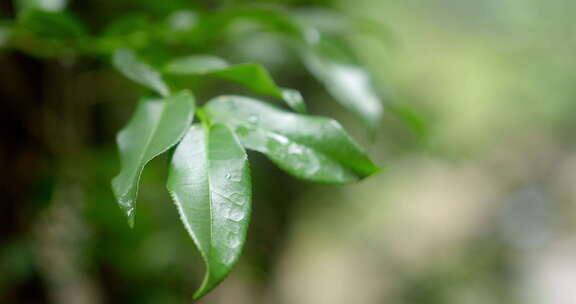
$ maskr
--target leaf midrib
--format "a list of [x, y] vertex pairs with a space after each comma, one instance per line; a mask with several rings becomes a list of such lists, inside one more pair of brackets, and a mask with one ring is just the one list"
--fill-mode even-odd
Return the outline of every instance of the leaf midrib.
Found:
[[209, 209], [210, 217], [209, 216], [210, 223], [209, 227], [210, 231], [210, 237], [208, 251], [205, 257], [205, 261], [207, 270], [205, 285], [203, 284], [200, 290], [201, 290], [207, 287], [211, 278], [212, 272], [212, 268], [210, 262], [212, 258], [213, 241], [214, 239], [213, 230], [213, 217], [212, 184], [210, 160], [209, 153], [210, 155], [210, 131], [207, 127], [201, 126], [200, 128], [204, 135], [205, 147], [206, 168], [207, 180]]

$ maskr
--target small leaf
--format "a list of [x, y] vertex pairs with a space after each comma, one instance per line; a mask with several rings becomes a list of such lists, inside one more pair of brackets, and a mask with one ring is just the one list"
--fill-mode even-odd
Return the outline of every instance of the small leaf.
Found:
[[28, 10], [24, 10], [18, 17], [18, 22], [25, 28], [45, 38], [52, 38], [75, 39], [86, 36], [87, 30], [84, 25], [75, 17], [65, 12], [52, 12], [35, 9], [30, 9]]
[[8, 46], [8, 43], [10, 39], [11, 33], [11, 27], [3, 24], [0, 24], [0, 50]]
[[206, 105], [205, 112], [208, 118], [216, 122], [226, 123], [233, 127], [244, 145], [248, 148], [265, 154], [280, 167], [294, 176], [311, 181], [330, 183], [345, 183], [354, 181], [372, 174], [378, 170], [365, 153], [335, 120], [321, 117], [297, 114], [283, 111], [271, 106], [253, 99], [237, 96], [224, 96], [213, 99]]
[[416, 135], [425, 142], [428, 140], [430, 127], [429, 122], [424, 115], [415, 109], [407, 103], [394, 103], [390, 102], [385, 106], [390, 113], [398, 118], [408, 126], [414, 133]]
[[[369, 127], [373, 130], [379, 125], [383, 112], [383, 107], [377, 92], [371, 83], [371, 78], [367, 71], [358, 63], [355, 54], [346, 47], [344, 43], [335, 37], [327, 38], [317, 29], [301, 18], [296, 18], [285, 11], [257, 6], [249, 6], [225, 11], [217, 25], [223, 28], [233, 20], [243, 19], [251, 21], [264, 26], [268, 30], [279, 33], [292, 42], [300, 54], [306, 66], [316, 78], [320, 80], [335, 99], [353, 112]], [[339, 28], [351, 27], [346, 22], [337, 16], [329, 16], [326, 21], [331, 24], [322, 27], [331, 27], [339, 19], [336, 23], [340, 23]], [[284, 100], [293, 108], [299, 112], [304, 112], [298, 98], [291, 100], [285, 96]], [[258, 79], [255, 71], [248, 79]], [[313, 25], [324, 22], [316, 18], [309, 18], [317, 21]], [[281, 98], [278, 93], [269, 95]]]
[[170, 29], [176, 32], [187, 32], [193, 29], [196, 24], [197, 24], [198, 20], [198, 15], [195, 11], [183, 9], [175, 11], [170, 14], [167, 19], [168, 24]]
[[192, 121], [195, 105], [194, 97], [188, 92], [182, 92], [164, 99], [156, 98], [145, 98], [141, 100], [134, 115], [126, 127], [118, 133], [117, 142], [121, 155], [122, 170], [112, 181], [114, 193], [120, 205], [127, 214], [131, 226], [133, 226], [135, 201], [137, 196], [139, 179], [142, 171], [147, 162], [176, 144], [184, 135]]
[[377, 127], [380, 122], [383, 112], [383, 107], [376, 91], [372, 86], [370, 77], [364, 68], [359, 65], [351, 52], [342, 45], [321, 37], [319, 33], [312, 35], [307, 44], [299, 47], [301, 55], [306, 66], [317, 79], [322, 82], [333, 97], [340, 103], [352, 111], [363, 120], [366, 125], [373, 129]]
[[128, 78], [152, 90], [165, 97], [169, 95], [169, 91], [168, 87], [161, 77], [160, 73], [147, 64], [139, 60], [136, 55], [132, 50], [124, 49], [119, 49], [114, 53], [113, 60], [114, 66]]
[[128, 14], [118, 17], [110, 21], [96, 40], [97, 45], [100, 51], [104, 53], [113, 53], [115, 50], [124, 48], [131, 49], [144, 49], [150, 42], [151, 36], [153, 33], [154, 26], [145, 13], [132, 12]]
[[207, 45], [212, 45], [225, 35], [227, 31], [239, 24], [251, 24], [268, 31], [276, 32], [289, 37], [300, 37], [301, 31], [299, 27], [284, 10], [268, 5], [248, 4], [244, 4], [213, 12], [200, 17], [191, 36], [195, 37], [198, 41], [202, 42], [201, 48]]
[[255, 93], [272, 96], [284, 100], [290, 107], [299, 112], [306, 112], [305, 105], [302, 97], [299, 92], [295, 90], [278, 87], [266, 69], [261, 64], [250, 63], [230, 65], [224, 60], [218, 57], [206, 55], [201, 55], [197, 56], [190, 56], [176, 59], [170, 62], [165, 66], [164, 70], [167, 74], [180, 75], [209, 75], [244, 85]]
[[355, 35], [364, 34], [368, 37], [376, 39], [388, 45], [395, 44], [395, 38], [390, 28], [381, 22], [367, 18], [357, 17], [352, 16], [345, 13], [330, 9], [318, 8], [306, 8], [289, 11], [293, 18], [302, 28], [314, 29], [324, 34], [333, 35], [341, 37], [345, 37], [348, 35]]
[[177, 147], [172, 159], [167, 187], [178, 209], [182, 222], [198, 248], [206, 265], [206, 274], [202, 285], [194, 295], [196, 299], [207, 293], [226, 277], [239, 258], [244, 244], [251, 210], [251, 184], [246, 153], [231, 130], [221, 124], [215, 124], [207, 130], [198, 125], [193, 125]]
[[207, 73], [214, 71], [228, 68], [229, 66], [228, 62], [221, 58], [216, 56], [208, 55], [193, 55], [195, 56], [190, 56], [178, 58], [171, 61], [164, 67], [164, 72], [169, 74], [182, 75], [199, 75]]

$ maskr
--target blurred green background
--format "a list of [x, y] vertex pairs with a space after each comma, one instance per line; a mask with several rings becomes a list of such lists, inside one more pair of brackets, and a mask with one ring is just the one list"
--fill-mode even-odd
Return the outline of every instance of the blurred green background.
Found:
[[[422, 304], [481, 303], [574, 304], [576, 280], [576, 151], [574, 144], [576, 81], [576, 2], [565, 0], [335, 0], [303, 1], [228, 1], [239, 3], [273, 3], [300, 10], [327, 8], [386, 25], [383, 36], [350, 33], [348, 38], [391, 102], [406, 110], [403, 116], [388, 112], [372, 140], [355, 118], [335, 102], [294, 57], [269, 34], [242, 35], [245, 26], [238, 25], [238, 35], [210, 50], [234, 62], [254, 60], [266, 65], [280, 85], [300, 89], [312, 113], [337, 118], [386, 170], [355, 185], [331, 186], [304, 183], [287, 176], [259, 154], [251, 153], [254, 195], [254, 213], [243, 258], [229, 278], [199, 303], [362, 304]], [[143, 175], [135, 228], [130, 230], [110, 191], [109, 180], [120, 170], [114, 135], [124, 125], [143, 90], [95, 59], [43, 59], [42, 51], [33, 45], [26, 51], [0, 50], [0, 157], [2, 200], [0, 207], [0, 303], [189, 303], [202, 278], [204, 267], [165, 189], [167, 156], [150, 162]], [[111, 1], [79, 0], [70, 2], [70, 11], [84, 21], [92, 32], [100, 34], [108, 23], [127, 14], [159, 20], [187, 20], [181, 9], [217, 9], [227, 1]], [[241, 89], [213, 79], [194, 84], [199, 100]], [[12, 1], [2, 1], [1, 21], [11, 19]], [[145, 50], [152, 61], [163, 53], [152, 45]]]

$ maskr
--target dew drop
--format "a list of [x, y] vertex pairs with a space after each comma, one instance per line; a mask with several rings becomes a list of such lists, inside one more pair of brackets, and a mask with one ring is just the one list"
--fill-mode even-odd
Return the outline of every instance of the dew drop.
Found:
[[230, 199], [234, 204], [239, 205], [244, 205], [243, 195], [241, 193], [237, 192], [230, 194]]
[[[238, 248], [241, 244], [241, 240], [240, 235], [231, 231], [229, 231], [226, 235], [226, 240], [228, 247], [233, 248]], [[231, 254], [228, 257], [228, 261], [230, 262], [233, 260], [234, 256], [235, 255]]]
[[229, 172], [225, 174], [225, 178], [233, 182], [240, 182], [242, 178], [242, 174], [241, 176], [240, 172]]
[[[223, 263], [227, 265], [231, 265], [234, 261], [236, 257], [235, 251], [227, 250], [223, 250], [219, 252], [219, 258]], [[240, 244], [240, 240], [237, 236], [230, 232], [226, 234], [224, 241], [227, 247], [233, 249], [237, 248]]]
[[241, 242], [240, 243], [240, 239], [236, 236], [233, 236], [235, 237], [229, 239], [229, 247], [234, 248], [235, 248], [239, 247]]
[[245, 214], [244, 210], [239, 207], [236, 206], [231, 208], [229, 213], [228, 216], [229, 219], [237, 222], [242, 220], [245, 218]]
[[134, 216], [134, 211], [135, 211], [134, 207], [128, 207], [126, 210], [127, 216], [130, 217]]

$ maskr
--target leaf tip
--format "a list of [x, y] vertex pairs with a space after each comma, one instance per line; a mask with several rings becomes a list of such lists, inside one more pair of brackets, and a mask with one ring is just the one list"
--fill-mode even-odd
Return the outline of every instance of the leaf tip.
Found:
[[117, 176], [113, 178], [111, 183], [112, 185], [113, 194], [116, 200], [122, 211], [126, 214], [129, 227], [132, 228], [134, 227], [135, 209], [134, 204], [134, 200], [129, 197], [129, 194], [125, 193], [124, 194], [120, 192], [119, 177]]
[[132, 229], [134, 228], [135, 222], [135, 215], [134, 208], [129, 208], [126, 212], [127, 216], [128, 226]]
[[211, 291], [220, 282], [209, 284], [211, 280], [209, 271], [208, 271], [201, 285], [196, 291], [193, 296], [193, 300], [197, 300], [203, 297]]
[[385, 168], [380, 166], [374, 165], [372, 169], [372, 173], [371, 171], [367, 176], [367, 177], [370, 176], [378, 174], [385, 170]]
[[202, 290], [200, 289], [196, 291], [193, 296], [193, 300], [195, 301], [199, 299], [205, 295], [206, 293]]
[[302, 114], [307, 112], [306, 111], [306, 105], [300, 92], [296, 90], [292, 89], [282, 89], [281, 91], [282, 99], [293, 109]]

